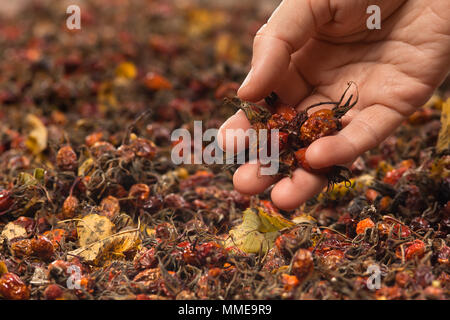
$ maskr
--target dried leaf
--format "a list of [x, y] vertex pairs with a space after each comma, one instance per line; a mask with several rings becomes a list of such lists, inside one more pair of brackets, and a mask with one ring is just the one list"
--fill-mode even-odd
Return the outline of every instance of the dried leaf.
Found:
[[135, 65], [133, 63], [129, 62], [122, 62], [116, 69], [116, 76], [121, 78], [130, 79], [134, 79], [137, 75], [137, 69]]
[[139, 229], [133, 229], [131, 230], [123, 231], [75, 250], [68, 252], [69, 259], [73, 259], [75, 256], [80, 258], [84, 261], [98, 266], [109, 260], [124, 259], [124, 252], [134, 250], [138, 250], [141, 242], [139, 238]]
[[38, 117], [32, 114], [27, 114], [25, 121], [27, 125], [31, 129], [25, 142], [25, 144], [32, 153], [36, 155], [40, 153], [46, 149], [48, 140], [48, 132], [46, 127]]
[[250, 208], [244, 211], [243, 222], [229, 233], [230, 238], [226, 241], [225, 246], [227, 247], [236, 246], [245, 252], [250, 253], [267, 252], [273, 245], [275, 240], [279, 234], [278, 230], [295, 225], [294, 223], [286, 219], [275, 213], [268, 213], [261, 208], [255, 209], [250, 209]]
[[441, 122], [441, 126], [436, 147], [438, 153], [442, 153], [450, 150], [450, 97], [447, 101], [442, 104]]
[[113, 234], [113, 230], [115, 226], [107, 217], [96, 214], [90, 214], [81, 219], [77, 225], [77, 231], [79, 238], [79, 242], [80, 246], [85, 246], [91, 243], [104, 239]]
[[13, 222], [9, 222], [4, 228], [0, 236], [0, 244], [3, 243], [4, 239], [6, 239], [9, 241], [15, 238], [21, 237], [25, 237], [27, 234], [27, 232], [25, 228]]

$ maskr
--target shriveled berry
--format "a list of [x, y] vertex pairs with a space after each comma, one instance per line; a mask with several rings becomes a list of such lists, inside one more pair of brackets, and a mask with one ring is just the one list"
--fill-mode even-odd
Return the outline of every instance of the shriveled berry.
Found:
[[146, 184], [141, 183], [133, 185], [130, 189], [129, 194], [128, 193], [129, 198], [135, 199], [135, 204], [140, 205], [144, 204], [147, 199], [149, 198], [150, 194], [150, 189], [148, 185]]
[[156, 146], [152, 141], [142, 138], [136, 138], [131, 142], [130, 146], [136, 156], [145, 158], [149, 159], [153, 159], [156, 153]]
[[63, 293], [63, 291], [61, 287], [59, 285], [55, 284], [50, 284], [44, 291], [44, 295], [45, 299], [50, 300], [55, 300], [61, 297]]
[[164, 201], [164, 206], [169, 208], [173, 208], [177, 209], [184, 208], [188, 207], [188, 203], [186, 201], [181, 195], [173, 193], [172, 193], [165, 196]]
[[20, 258], [27, 257], [31, 255], [33, 251], [31, 245], [31, 240], [27, 239], [22, 239], [24, 240], [19, 240], [14, 242], [11, 244], [11, 248], [12, 254], [16, 257]]
[[299, 249], [294, 255], [292, 259], [292, 273], [297, 276], [298, 280], [301, 282], [307, 278], [312, 272], [314, 268], [314, 264], [312, 255], [310, 251], [305, 249]]
[[35, 220], [31, 218], [22, 216], [20, 217], [14, 221], [14, 225], [15, 224], [19, 225], [25, 228], [28, 234], [32, 232], [35, 225]]
[[70, 219], [74, 217], [76, 213], [76, 211], [79, 205], [79, 203], [78, 199], [74, 196], [68, 196], [65, 200], [62, 207], [62, 211], [61, 212], [64, 219]]
[[318, 139], [332, 134], [338, 130], [338, 120], [334, 116], [333, 111], [328, 109], [323, 109], [317, 111], [310, 115], [300, 128], [300, 139], [307, 145]]
[[0, 190], [0, 215], [5, 211], [7, 210], [13, 205], [14, 201], [12, 197], [11, 192], [8, 190], [7, 190], [4, 189]]
[[155, 248], [151, 247], [153, 248], [145, 249], [144, 249], [137, 254], [134, 259], [134, 267], [139, 270], [140, 269], [144, 269], [153, 268], [157, 267], [158, 263], [158, 261]]
[[38, 238], [36, 239], [32, 239], [31, 242], [31, 247], [34, 255], [35, 255], [44, 260], [48, 260], [53, 256], [54, 252], [54, 247], [52, 243], [49, 239], [44, 236], [38, 236]]
[[357, 224], [356, 231], [357, 234], [361, 234], [365, 232], [367, 230], [365, 229], [373, 228], [375, 225], [373, 221], [369, 218], [365, 218], [367, 219], [362, 220]]
[[76, 169], [77, 169], [78, 165], [77, 160], [77, 156], [75, 152], [72, 148], [71, 146], [65, 146], [61, 148], [60, 148], [57, 154], [56, 160], [58, 168], [65, 171], [72, 171]]
[[99, 141], [95, 143], [94, 144], [90, 149], [91, 152], [94, 157], [97, 158], [101, 157], [103, 154], [112, 153], [116, 151], [115, 147], [110, 143], [105, 141]]
[[450, 256], [450, 247], [446, 245], [443, 245], [439, 250], [438, 252], [437, 259], [439, 263], [445, 265], [450, 266], [449, 258]]
[[345, 257], [344, 251], [336, 249], [332, 250], [327, 251], [322, 255], [321, 259], [322, 263], [329, 268], [333, 270], [337, 268], [341, 263]]
[[103, 133], [101, 132], [95, 132], [89, 135], [85, 138], [85, 142], [88, 147], [91, 147], [96, 143], [102, 140], [103, 138]]
[[102, 200], [100, 204], [100, 215], [106, 216], [110, 219], [112, 219], [117, 216], [120, 212], [120, 207], [119, 200], [115, 197], [110, 195]]
[[285, 292], [286, 291], [291, 291], [296, 288], [299, 284], [300, 283], [298, 279], [295, 275], [282, 274], [281, 282], [283, 283]]
[[176, 236], [176, 228], [171, 224], [167, 222], [159, 223], [156, 227], [155, 233], [156, 237], [157, 237], [164, 240], [175, 240]]
[[30, 296], [30, 290], [26, 284], [20, 279], [20, 277], [13, 273], [6, 273], [1, 276], [0, 281], [0, 296], [6, 299], [13, 300], [28, 300]]
[[[406, 243], [405, 245], [406, 249], [404, 249], [405, 260], [409, 260], [413, 259], [416, 257], [420, 258], [424, 255], [425, 251], [425, 243], [422, 241], [417, 239], [412, 242]], [[402, 258], [402, 254], [401, 247], [398, 247], [396, 251], [396, 255], [398, 258]]]

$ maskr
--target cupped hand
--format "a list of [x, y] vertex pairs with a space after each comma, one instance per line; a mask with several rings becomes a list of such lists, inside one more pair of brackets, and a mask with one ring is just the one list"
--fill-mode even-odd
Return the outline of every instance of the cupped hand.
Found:
[[[447, 0], [384, 0], [376, 2], [381, 10], [381, 29], [368, 30], [366, 25], [368, 0], [285, 0], [278, 7], [267, 22], [257, 33], [254, 40], [251, 70], [237, 93], [242, 100], [258, 102], [274, 90], [283, 102], [303, 109], [317, 102], [338, 100], [350, 81], [356, 82], [359, 89], [359, 102], [343, 118], [344, 128], [335, 135], [318, 139], [309, 146], [305, 157], [313, 169], [350, 163], [364, 152], [376, 146], [395, 130], [404, 119], [425, 103], [439, 84], [445, 79], [450, 67], [450, 7]], [[271, 192], [272, 201], [280, 208], [288, 210], [295, 208], [320, 191], [326, 184], [326, 178], [297, 168], [291, 178], [259, 175], [259, 165], [247, 163], [239, 167], [233, 178], [235, 189], [246, 194], [257, 194], [275, 184]], [[219, 140], [227, 151], [227, 140], [226, 129], [250, 129], [250, 124], [241, 110], [224, 123], [219, 132]], [[228, 141], [228, 151], [232, 144]]]

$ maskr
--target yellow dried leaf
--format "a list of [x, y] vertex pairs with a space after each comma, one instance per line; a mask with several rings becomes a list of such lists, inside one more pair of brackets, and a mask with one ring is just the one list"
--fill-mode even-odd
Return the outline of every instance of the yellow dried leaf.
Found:
[[293, 222], [297, 224], [304, 223], [314, 224], [318, 221], [315, 218], [310, 215], [306, 214], [302, 214], [298, 216], [297, 216], [292, 219]]
[[273, 213], [268, 213], [261, 208], [258, 208], [258, 210], [250, 208], [244, 211], [243, 220], [242, 224], [241, 224], [229, 232], [229, 237], [225, 243], [225, 247], [237, 246], [241, 250], [248, 253], [266, 253], [273, 245], [275, 240], [279, 234], [278, 230], [295, 225], [294, 223], [284, 218]]
[[98, 266], [102, 265], [106, 261], [122, 259], [124, 258], [124, 252], [134, 250], [138, 250], [141, 242], [139, 238], [139, 229], [135, 229], [131, 230], [123, 231], [75, 250], [68, 252], [69, 259], [73, 259], [74, 256], [78, 257], [84, 261]]
[[214, 28], [220, 26], [226, 22], [226, 17], [222, 12], [218, 11], [213, 11], [205, 9], [195, 9], [188, 12], [188, 33], [193, 36], [202, 35], [210, 31]]
[[13, 222], [10, 222], [4, 227], [2, 232], [0, 236], [0, 244], [3, 243], [4, 239], [11, 240], [15, 238], [22, 237], [26, 237], [27, 233], [25, 228]]
[[258, 211], [259, 217], [261, 221], [261, 225], [259, 229], [260, 232], [271, 232], [294, 226], [296, 224], [290, 221], [285, 218], [280, 214], [272, 211], [270, 212], [266, 211], [262, 208], [258, 206]]
[[8, 273], [8, 270], [6, 264], [2, 261], [0, 261], [0, 276], [6, 273]]
[[36, 155], [40, 153], [46, 149], [48, 140], [48, 131], [46, 127], [38, 117], [32, 114], [28, 114], [25, 120], [26, 124], [30, 129], [29, 133], [25, 142], [26, 147], [34, 154]]
[[81, 176], [85, 176], [83, 177], [90, 176], [94, 171], [95, 167], [95, 163], [93, 159], [91, 158], [87, 158], [78, 169], [78, 175]]
[[450, 150], [450, 97], [446, 102], [442, 104], [441, 122], [441, 126], [436, 147], [438, 153], [442, 153], [446, 151]]
[[130, 79], [134, 79], [137, 75], [137, 69], [135, 65], [133, 63], [129, 62], [122, 62], [116, 69], [116, 76], [121, 78]]
[[108, 237], [113, 234], [113, 230], [115, 226], [107, 217], [96, 214], [90, 214], [81, 219], [77, 225], [77, 233], [79, 238], [79, 242], [80, 246], [85, 246], [89, 244]]
[[231, 36], [233, 35], [226, 33], [219, 35], [216, 41], [215, 46], [215, 51], [216, 57], [220, 60], [224, 60], [234, 62], [239, 62], [243, 60], [243, 56], [241, 50], [240, 43]]

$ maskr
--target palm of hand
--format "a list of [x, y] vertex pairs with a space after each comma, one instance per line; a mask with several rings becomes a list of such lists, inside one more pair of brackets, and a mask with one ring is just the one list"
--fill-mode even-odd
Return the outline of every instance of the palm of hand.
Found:
[[[267, 26], [262, 28], [255, 39], [254, 66], [257, 62], [275, 70], [262, 70], [256, 66], [252, 76], [260, 75], [262, 80], [258, 83], [250, 81], [240, 89], [239, 94], [245, 100], [257, 101], [274, 89], [283, 101], [303, 109], [312, 104], [323, 101], [336, 101], [345, 89], [347, 81], [353, 80], [359, 87], [359, 103], [343, 117], [345, 128], [336, 135], [317, 140], [308, 148], [307, 159], [311, 166], [317, 168], [352, 162], [357, 156], [380, 143], [412, 112], [426, 101], [448, 72], [450, 61], [450, 10], [444, 1], [435, 0], [424, 3], [420, 1], [391, 1], [381, 8], [386, 15], [379, 30], [366, 30], [364, 17], [354, 17], [355, 7], [338, 6], [327, 22], [316, 28], [317, 32], [306, 40], [297, 51], [289, 41], [281, 40], [264, 29], [271, 28], [276, 35], [277, 26]], [[234, 177], [234, 183], [237, 190], [249, 194], [259, 193], [276, 182], [271, 194], [274, 204], [284, 209], [293, 209], [321, 190], [326, 181], [324, 177], [311, 174], [298, 168], [292, 178], [285, 178], [277, 182], [277, 177], [258, 176], [259, 165], [245, 164], [239, 168]], [[221, 128], [234, 127], [249, 128], [249, 124], [242, 113], [237, 113]], [[261, 55], [261, 47], [271, 41], [266, 51], [276, 46], [276, 53]], [[287, 70], [281, 78], [276, 70]], [[321, 10], [312, 6], [312, 12]], [[360, 10], [365, 14], [362, 4]], [[316, 26], [319, 19], [314, 18]]]

